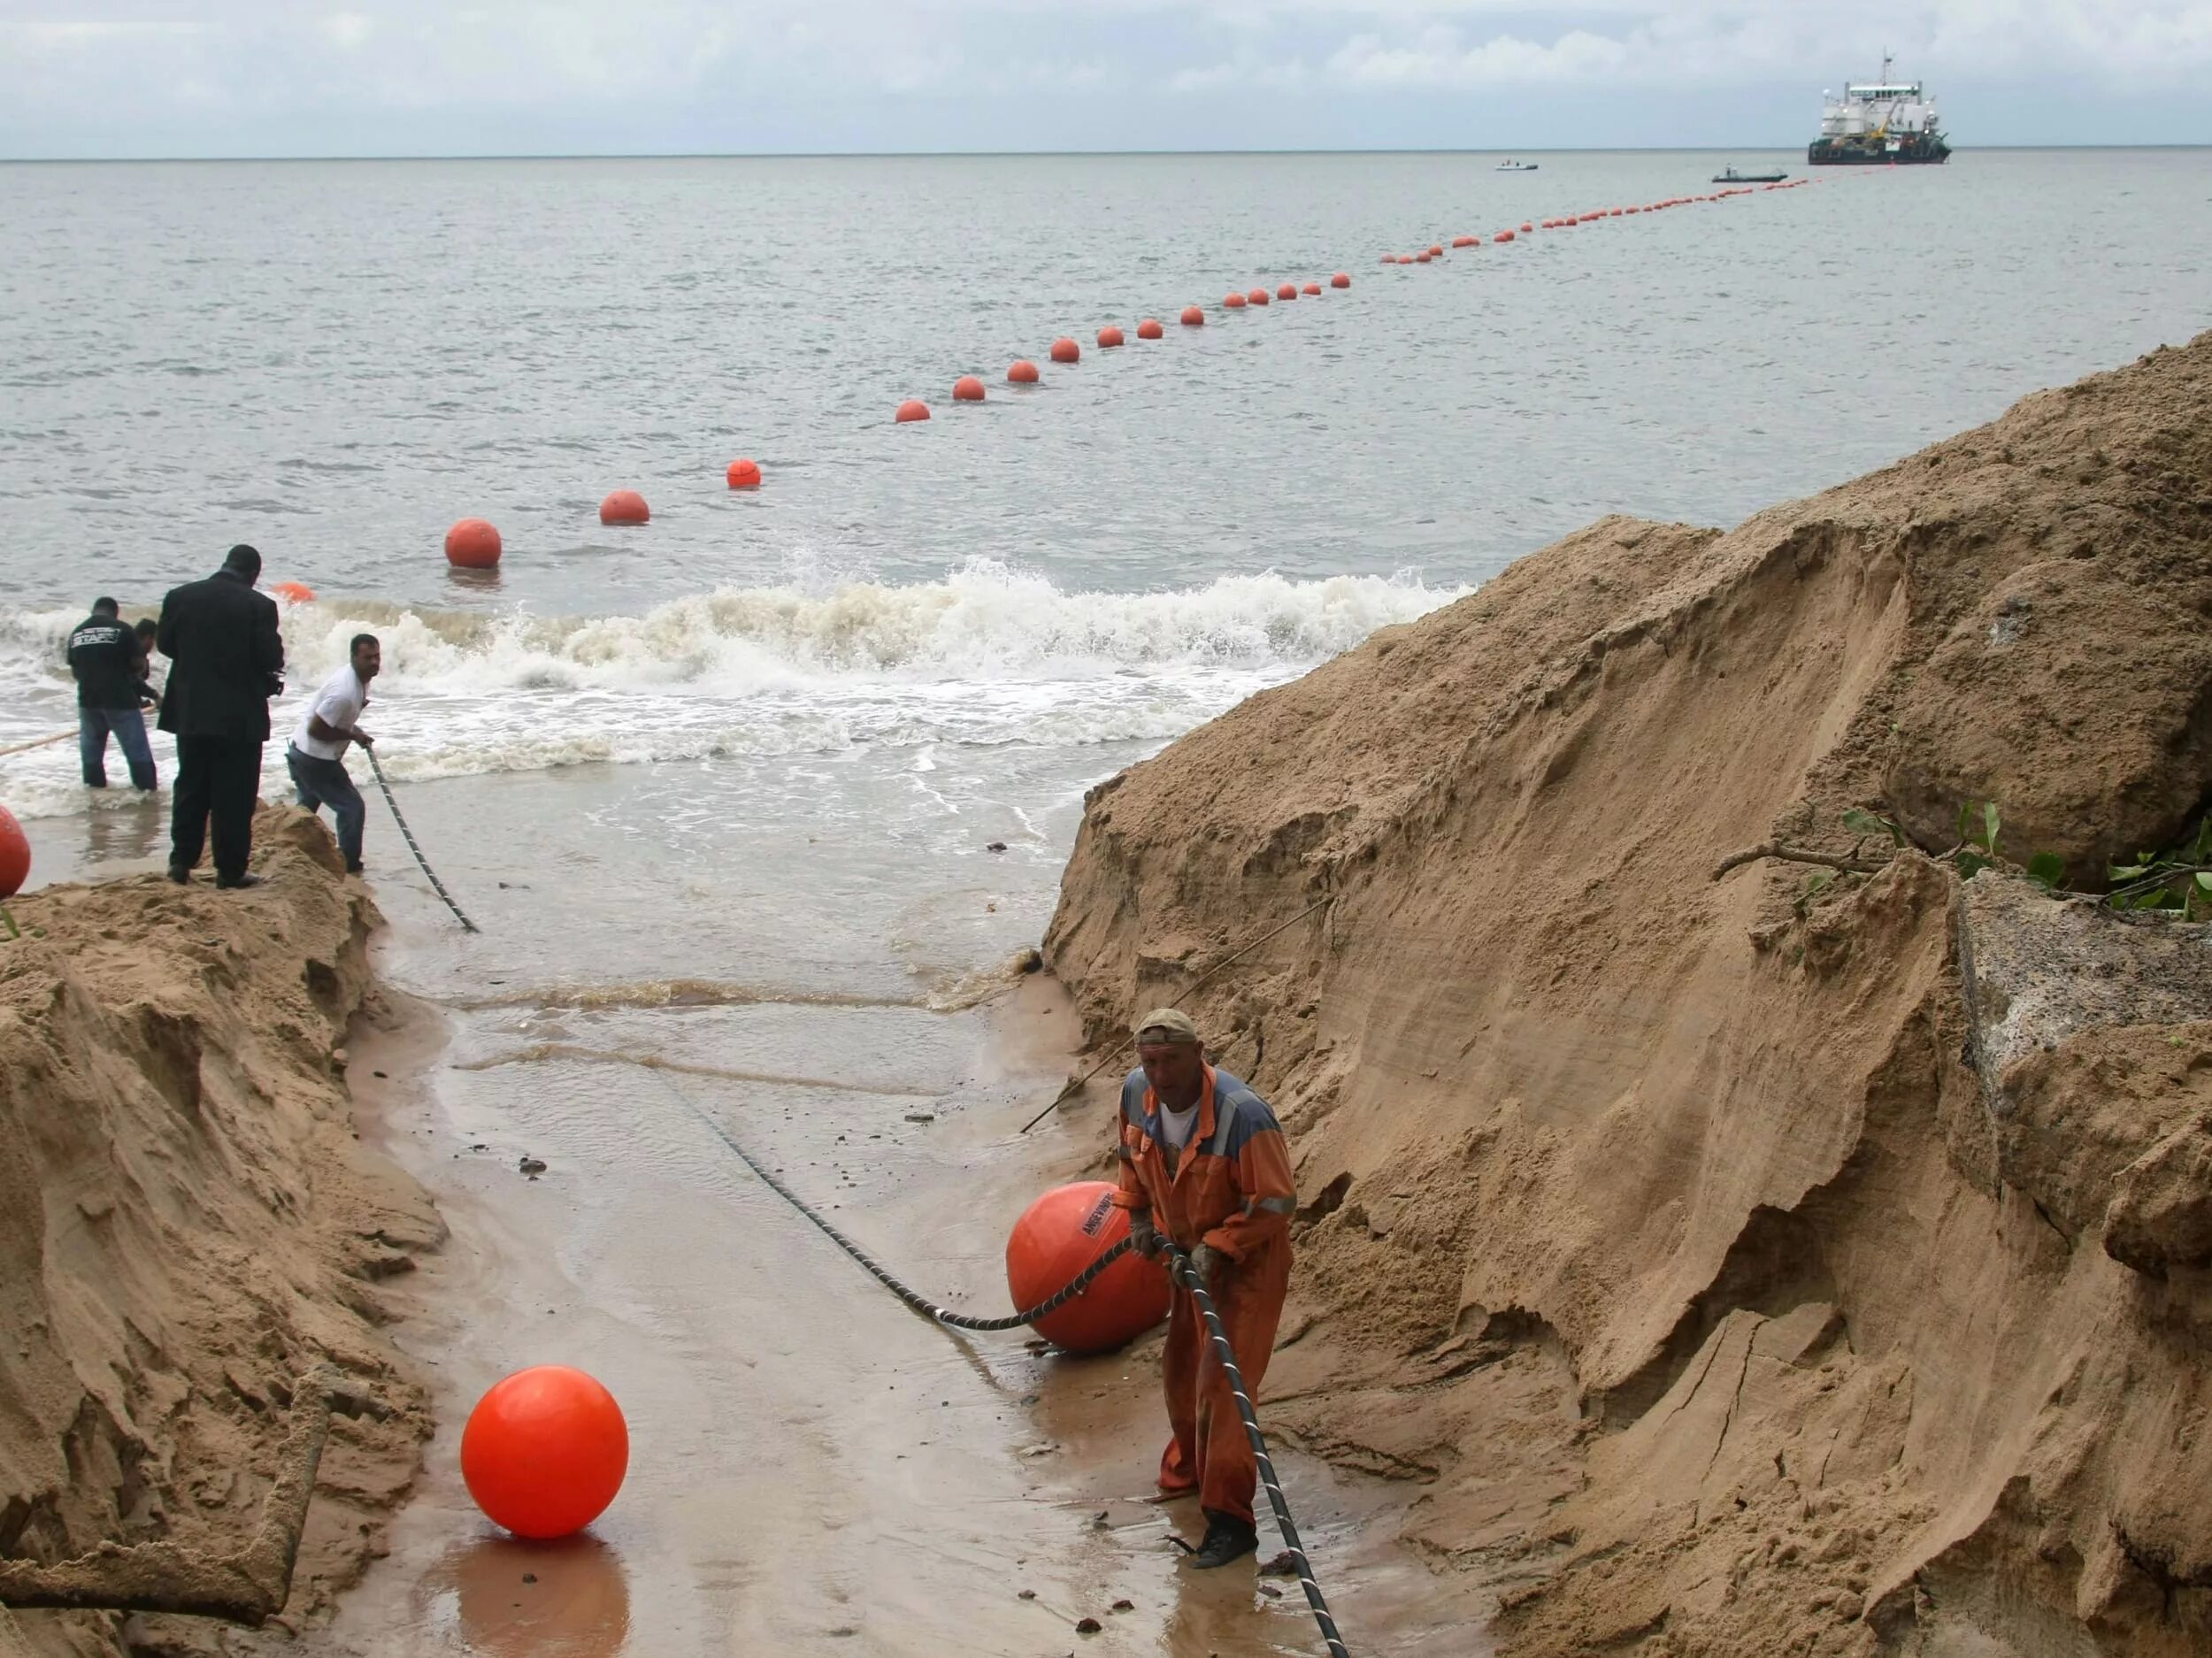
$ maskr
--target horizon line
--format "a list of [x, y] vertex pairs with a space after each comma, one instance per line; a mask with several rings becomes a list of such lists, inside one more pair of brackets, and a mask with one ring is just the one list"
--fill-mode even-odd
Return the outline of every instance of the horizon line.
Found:
[[[1134, 149], [876, 150], [650, 150], [484, 152], [96, 156], [0, 156], [0, 165], [114, 165], [385, 163], [860, 159], [1202, 157], [1379, 156], [1709, 154], [1803, 150], [1803, 142], [1724, 145], [1563, 145], [1510, 148], [1501, 146], [1237, 149]], [[1953, 145], [1951, 153], [2134, 150], [2186, 150], [2212, 149], [2212, 140], [2181, 142], [2042, 143]]]

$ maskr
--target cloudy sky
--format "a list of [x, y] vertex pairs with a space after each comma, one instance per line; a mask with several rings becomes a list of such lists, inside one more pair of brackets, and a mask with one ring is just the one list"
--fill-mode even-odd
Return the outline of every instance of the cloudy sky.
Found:
[[0, 156], [384, 155], [994, 150], [1388, 148], [1801, 144], [1811, 134], [1822, 88], [1875, 74], [1885, 46], [1939, 93], [1947, 125], [1962, 143], [2212, 142], [2212, 0], [0, 0]]

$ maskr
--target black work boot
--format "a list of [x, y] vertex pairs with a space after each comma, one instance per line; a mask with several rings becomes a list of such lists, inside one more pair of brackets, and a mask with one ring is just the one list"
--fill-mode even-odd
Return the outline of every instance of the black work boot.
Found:
[[1207, 1529], [1201, 1545], [1188, 1555], [1188, 1564], [1196, 1570], [1218, 1569], [1256, 1551], [1256, 1530], [1254, 1524], [1223, 1513], [1206, 1510]]

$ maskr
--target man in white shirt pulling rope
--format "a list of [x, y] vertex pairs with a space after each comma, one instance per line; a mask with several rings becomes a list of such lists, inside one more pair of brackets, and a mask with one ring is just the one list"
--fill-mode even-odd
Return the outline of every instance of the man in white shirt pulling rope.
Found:
[[312, 811], [328, 804], [336, 821], [338, 841], [348, 873], [361, 873], [365, 805], [342, 761], [350, 743], [370, 748], [373, 741], [357, 723], [368, 701], [368, 685], [380, 670], [380, 643], [375, 635], [362, 633], [352, 638], [349, 662], [322, 684], [292, 737], [286, 759], [301, 805]]

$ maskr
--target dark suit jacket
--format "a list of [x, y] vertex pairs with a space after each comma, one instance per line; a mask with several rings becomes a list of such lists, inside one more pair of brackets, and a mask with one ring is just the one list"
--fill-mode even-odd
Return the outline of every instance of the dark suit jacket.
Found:
[[165, 598], [158, 624], [157, 647], [173, 661], [157, 727], [178, 735], [266, 741], [271, 731], [268, 699], [280, 691], [284, 656], [276, 603], [241, 576], [226, 569], [211, 577], [173, 589]]

